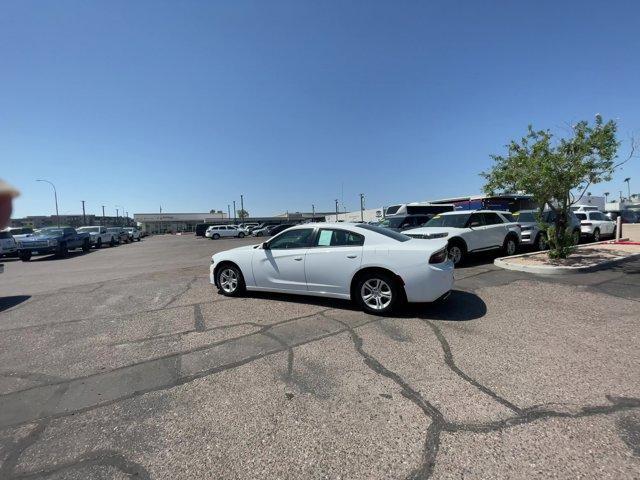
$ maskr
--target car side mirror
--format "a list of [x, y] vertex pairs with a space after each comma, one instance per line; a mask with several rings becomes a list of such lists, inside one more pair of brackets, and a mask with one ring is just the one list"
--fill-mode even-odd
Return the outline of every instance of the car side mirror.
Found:
[[270, 248], [268, 242], [264, 242], [261, 244], [261, 248], [265, 250], [269, 250]]

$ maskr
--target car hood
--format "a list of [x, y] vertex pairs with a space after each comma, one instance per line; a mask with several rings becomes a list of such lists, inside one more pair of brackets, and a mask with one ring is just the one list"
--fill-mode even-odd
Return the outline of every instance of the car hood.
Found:
[[415, 229], [405, 230], [401, 232], [404, 234], [410, 236], [415, 237], [419, 235], [423, 235], [427, 238], [442, 238], [468, 230], [467, 229], [450, 227], [420, 227]]
[[220, 252], [213, 254], [211, 258], [215, 260], [216, 257], [224, 256], [226, 257], [229, 253], [236, 252], [246, 251], [251, 250], [261, 245], [261, 243], [256, 244], [252, 245], [247, 245], [230, 249]]

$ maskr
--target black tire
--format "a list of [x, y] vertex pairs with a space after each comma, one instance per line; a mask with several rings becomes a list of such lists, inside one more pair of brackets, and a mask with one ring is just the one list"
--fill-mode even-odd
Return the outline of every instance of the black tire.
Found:
[[102, 248], [102, 241], [101, 237], [99, 237], [96, 243], [96, 249], [98, 249]]
[[448, 258], [452, 260], [455, 266], [463, 264], [466, 259], [467, 255], [467, 251], [465, 245], [460, 241], [454, 240], [448, 243], [447, 250]]
[[255, 234], [256, 237], [260, 237], [264, 235], [263, 234], [262, 232], [259, 232]]
[[89, 252], [91, 248], [91, 244], [89, 239], [85, 239], [84, 243], [83, 241], [82, 250], [84, 252]]
[[220, 237], [220, 235], [216, 233], [214, 234], [213, 234], [211, 238], [214, 240], [218, 240]]
[[580, 242], [581, 235], [581, 231], [577, 229], [573, 231], [572, 236], [573, 245], [578, 245]]
[[139, 237], [135, 240], [138, 242], [142, 241], [141, 240], [141, 238]]
[[109, 243], [110, 247], [114, 247], [116, 244], [115, 238], [112, 236]]
[[355, 286], [354, 295], [358, 304], [365, 312], [376, 315], [386, 315], [391, 313], [402, 301], [403, 297], [403, 293], [395, 278], [388, 274], [380, 272], [371, 272], [363, 275], [359, 278]]
[[59, 245], [57, 255], [60, 257], [64, 257], [68, 256], [68, 248], [66, 243], [64, 242]]
[[516, 238], [512, 235], [508, 235], [505, 239], [503, 243], [503, 248], [502, 248], [504, 256], [508, 256], [515, 255], [517, 252], [518, 246], [518, 242]]
[[21, 261], [26, 262], [30, 261], [32, 254], [30, 251], [25, 251], [27, 252], [21, 252], [19, 253], [19, 257]]
[[592, 237], [594, 242], [599, 242], [601, 239], [600, 231], [599, 228], [595, 228], [597, 229], [594, 229]]
[[534, 243], [534, 249], [538, 251], [542, 251], [547, 249], [548, 247], [546, 239], [546, 235], [542, 232], [540, 232], [536, 237]]
[[238, 237], [239, 238], [244, 238], [245, 236], [246, 235], [242, 232], [239, 232]]
[[218, 269], [216, 273], [216, 280], [220, 293], [225, 296], [234, 297], [241, 296], [246, 291], [245, 282], [242, 273], [238, 267], [232, 264], [223, 264]]

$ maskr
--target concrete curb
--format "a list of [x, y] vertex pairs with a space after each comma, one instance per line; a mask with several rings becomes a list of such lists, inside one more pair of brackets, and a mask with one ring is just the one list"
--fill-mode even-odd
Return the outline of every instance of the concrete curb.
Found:
[[[625, 261], [640, 258], [640, 253], [634, 253], [624, 257], [612, 259], [595, 264], [584, 266], [562, 266], [540, 265], [529, 265], [509, 263], [509, 259], [532, 256], [541, 252], [532, 252], [501, 258], [494, 259], [494, 265], [504, 269], [545, 275], [564, 274], [572, 274], [583, 273], [603, 269]], [[600, 242], [588, 244], [584, 247], [596, 245], [612, 243], [608, 240]]]

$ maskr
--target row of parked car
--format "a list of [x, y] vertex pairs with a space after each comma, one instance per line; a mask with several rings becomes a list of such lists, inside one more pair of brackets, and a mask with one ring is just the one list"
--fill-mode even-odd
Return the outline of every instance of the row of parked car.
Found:
[[71, 227], [48, 227], [37, 229], [26, 227], [9, 228], [0, 232], [0, 256], [16, 256], [25, 261], [29, 261], [33, 255], [44, 255], [53, 254], [63, 257], [67, 255], [69, 251], [80, 249], [86, 252], [93, 248], [111, 247], [125, 243], [129, 243], [140, 240], [144, 235], [141, 231], [134, 227], [120, 227], [87, 226], [76, 229]]
[[[291, 223], [272, 225], [261, 223], [242, 223], [238, 225], [213, 225], [207, 226], [203, 236], [215, 240], [222, 238], [236, 237], [241, 238], [252, 235], [257, 237], [272, 236], [296, 224]], [[195, 234], [198, 235], [198, 229]]]

